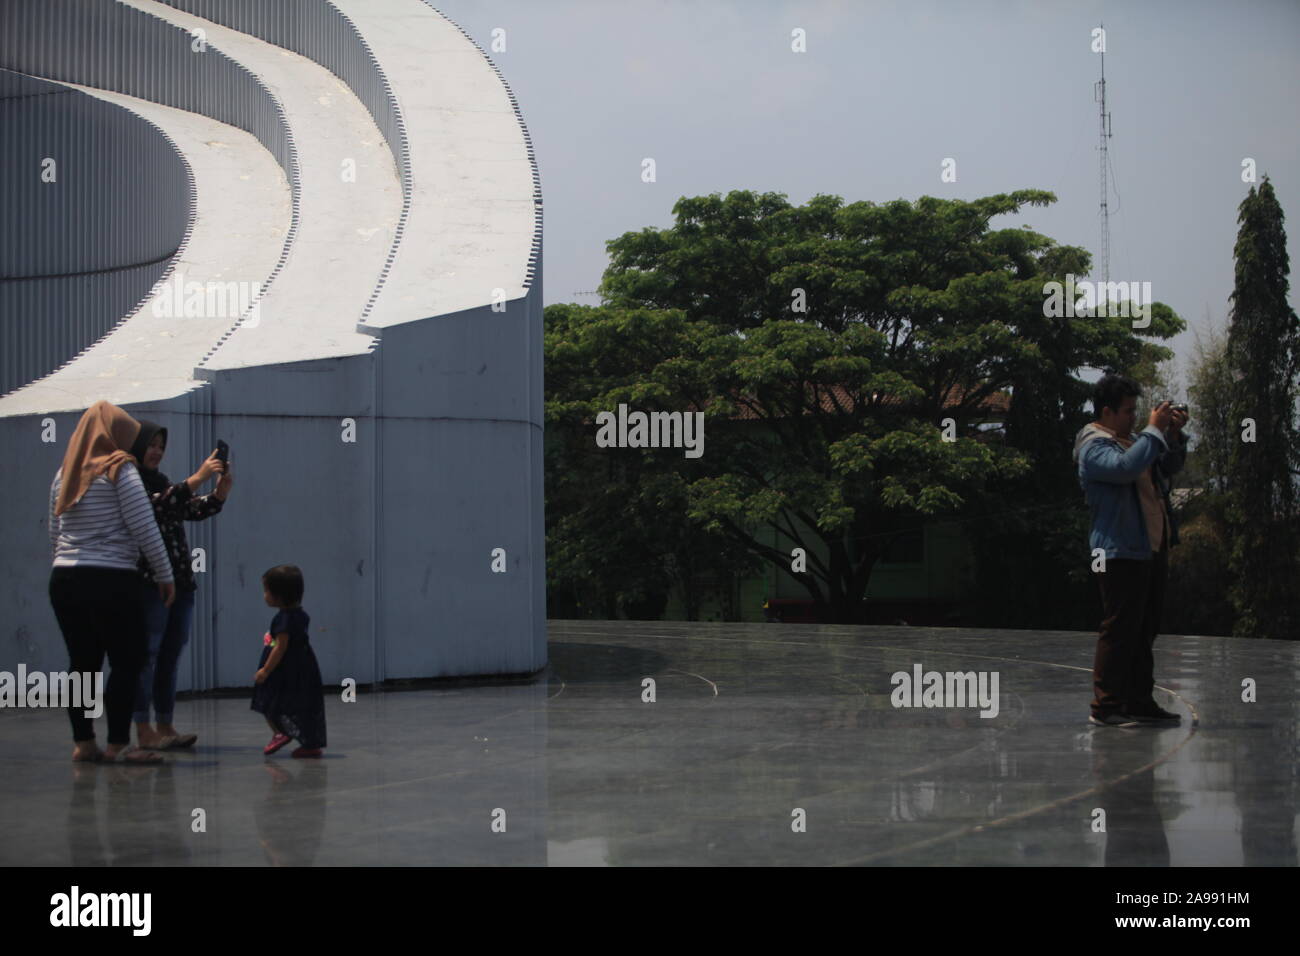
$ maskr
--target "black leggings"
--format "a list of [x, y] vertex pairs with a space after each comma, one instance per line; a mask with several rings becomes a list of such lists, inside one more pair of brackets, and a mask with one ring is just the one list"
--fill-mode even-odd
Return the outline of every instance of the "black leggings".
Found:
[[[71, 672], [102, 672], [105, 653], [111, 666], [111, 673], [106, 685], [104, 705], [108, 720], [108, 744], [129, 745], [136, 684], [147, 657], [148, 643], [144, 605], [141, 599], [140, 578], [137, 571], [87, 566], [53, 567], [49, 587], [50, 599], [69, 653]], [[93, 741], [95, 737], [93, 721], [84, 715], [84, 705], [68, 708], [75, 742]]]

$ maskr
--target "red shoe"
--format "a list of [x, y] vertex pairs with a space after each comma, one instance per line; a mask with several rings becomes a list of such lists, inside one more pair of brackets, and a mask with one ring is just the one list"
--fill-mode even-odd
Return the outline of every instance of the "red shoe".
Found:
[[291, 756], [295, 758], [319, 758], [322, 754], [322, 748], [311, 748], [299, 747], [292, 752]]
[[264, 748], [264, 755], [272, 755], [292, 741], [293, 738], [281, 733], [276, 733]]

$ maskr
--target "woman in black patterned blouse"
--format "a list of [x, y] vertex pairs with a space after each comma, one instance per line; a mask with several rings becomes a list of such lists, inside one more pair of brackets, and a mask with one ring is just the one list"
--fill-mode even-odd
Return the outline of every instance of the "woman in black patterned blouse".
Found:
[[[191, 477], [174, 485], [158, 469], [166, 449], [167, 431], [153, 422], [141, 421], [141, 430], [133, 450], [141, 462], [141, 476], [150, 499], [171, 562], [176, 583], [176, 598], [170, 609], [154, 598], [152, 576], [147, 563], [141, 562], [149, 636], [148, 659], [140, 675], [133, 718], [140, 748], [160, 750], [192, 746], [198, 738], [195, 734], [180, 734], [172, 724], [177, 673], [181, 653], [189, 638], [196, 586], [183, 522], [204, 520], [221, 511], [233, 483], [228, 461], [224, 469], [214, 452]], [[193, 493], [214, 475], [221, 475], [213, 493], [197, 497]], [[151, 707], [154, 713], [156, 726], [150, 723]]]

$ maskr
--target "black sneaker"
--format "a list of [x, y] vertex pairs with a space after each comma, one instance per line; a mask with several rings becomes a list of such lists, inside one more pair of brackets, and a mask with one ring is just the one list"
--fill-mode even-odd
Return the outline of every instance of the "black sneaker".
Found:
[[1090, 723], [1099, 726], [1112, 726], [1116, 727], [1129, 728], [1138, 726], [1139, 722], [1132, 717], [1126, 714], [1116, 713], [1111, 713], [1101, 716], [1094, 714], [1089, 717]]
[[1143, 723], [1176, 724], [1181, 722], [1181, 715], [1163, 709], [1152, 702], [1141, 708], [1132, 708], [1128, 712], [1133, 719]]

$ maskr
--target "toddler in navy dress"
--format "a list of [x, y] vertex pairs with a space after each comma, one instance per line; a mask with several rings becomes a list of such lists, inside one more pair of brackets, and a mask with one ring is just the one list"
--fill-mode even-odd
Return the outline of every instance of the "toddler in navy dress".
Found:
[[308, 638], [309, 617], [301, 606], [304, 584], [302, 573], [295, 565], [281, 565], [267, 571], [263, 577], [264, 597], [267, 605], [280, 608], [263, 640], [264, 645], [257, 673], [251, 709], [263, 714], [274, 735], [264, 749], [266, 756], [275, 753], [296, 738], [301, 745], [291, 753], [296, 758], [319, 757], [326, 744], [326, 726], [321, 672]]

